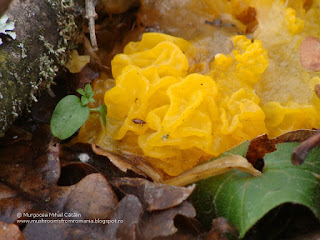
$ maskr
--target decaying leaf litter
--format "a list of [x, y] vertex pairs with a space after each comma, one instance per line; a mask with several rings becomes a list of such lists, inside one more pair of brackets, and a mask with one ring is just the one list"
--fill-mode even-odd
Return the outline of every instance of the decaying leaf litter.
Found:
[[[21, 121], [28, 121], [19, 126], [7, 134], [7, 138], [2, 141], [1, 170], [2, 197], [0, 202], [2, 211], [1, 218], [3, 226], [0, 234], [8, 239], [14, 237], [18, 239], [41, 239], [44, 234], [49, 235], [48, 239], [83, 239], [87, 238], [102, 239], [118, 239], [228, 239], [226, 235], [238, 237], [237, 231], [224, 218], [215, 218], [211, 230], [207, 232], [211, 224], [210, 219], [205, 228], [196, 218], [196, 211], [188, 199], [194, 188], [194, 184], [186, 188], [166, 185], [151, 182], [150, 178], [161, 182], [170, 181], [170, 179], [152, 178], [153, 174], [147, 175], [143, 172], [133, 169], [134, 163], [131, 158], [120, 153], [119, 165], [125, 160], [130, 167], [123, 169], [115, 167], [104, 157], [95, 155], [90, 145], [81, 144], [60, 146], [59, 142], [51, 136], [48, 130], [48, 126], [39, 126], [44, 123], [48, 124], [50, 119], [38, 114], [45, 108], [49, 100], [40, 101], [29, 116]], [[258, 169], [264, 173], [263, 166], [269, 166], [267, 161], [273, 160], [277, 165], [277, 159], [267, 154], [281, 155], [286, 162], [286, 167], [296, 169], [290, 165], [291, 154], [296, 144], [276, 145], [282, 142], [300, 142], [315, 133], [311, 131], [301, 131], [270, 140], [266, 137], [258, 138], [226, 154], [222, 157], [241, 159], [245, 157]], [[67, 212], [80, 212], [82, 219], [121, 219], [131, 225], [99, 224], [18, 224], [20, 230], [10, 223], [16, 223], [18, 213], [24, 213]], [[227, 194], [220, 202], [231, 196], [230, 203], [237, 197], [227, 191], [234, 192], [232, 187], [227, 188], [223, 179], [235, 174], [256, 181], [261, 179], [230, 169], [229, 173], [201, 181], [214, 181], [213, 185], [226, 189], [227, 193], [219, 193], [220, 195]], [[306, 160], [310, 162], [311, 169], [303, 165], [296, 171], [306, 173], [310, 181], [317, 182], [309, 191], [319, 191], [319, 185], [317, 167], [317, 150], [314, 150]], [[205, 190], [198, 194], [198, 188], [190, 201], [196, 206], [199, 218], [202, 206], [197, 208], [197, 197], [204, 201], [213, 200], [205, 196]], [[314, 214], [318, 215], [317, 197], [316, 193], [311, 199], [313, 203], [299, 202], [312, 209]], [[75, 83], [79, 85], [81, 80], [91, 82], [88, 76], [82, 79], [78, 76], [68, 87], [74, 92], [77, 88], [69, 86]], [[238, 228], [241, 238], [251, 225], [247, 228], [233, 222]], [[81, 153], [89, 157], [86, 164], [79, 162]], [[220, 209], [216, 206], [216, 212], [225, 211], [231, 207], [223, 205]], [[196, 177], [191, 177], [192, 181], [186, 181], [182, 185], [200, 180]], [[222, 179], [223, 184], [219, 184], [219, 180], [214, 182], [215, 178]], [[259, 201], [253, 189], [254, 201]], [[148, 181], [140, 177], [150, 176]], [[294, 201], [289, 196], [286, 202]], [[301, 181], [297, 180], [297, 190]], [[287, 188], [290, 193], [290, 187], [288, 183]], [[312, 229], [317, 229], [318, 225], [315, 225]], [[226, 212], [222, 216], [229, 216]], [[8, 230], [11, 235], [6, 235]], [[109, 156], [111, 161], [115, 159]], [[280, 192], [279, 188], [274, 190]], [[202, 211], [207, 212], [208, 208]]]

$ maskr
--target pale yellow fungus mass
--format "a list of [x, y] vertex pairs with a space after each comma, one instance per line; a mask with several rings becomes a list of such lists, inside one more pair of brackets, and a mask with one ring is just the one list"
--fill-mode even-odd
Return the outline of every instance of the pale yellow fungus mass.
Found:
[[247, 6], [253, 7], [257, 13], [257, 24], [252, 40], [243, 35], [235, 35], [231, 39], [234, 45], [232, 52], [225, 54], [216, 54], [214, 59], [199, 63], [201, 51], [193, 42], [161, 33], [144, 33], [140, 42], [130, 42], [121, 54], [116, 55], [112, 61], [112, 73], [115, 80], [114, 87], [104, 93], [101, 89], [106, 89], [109, 82], [103, 76], [93, 84], [101, 104], [102, 94], [108, 110], [106, 127], [99, 125], [98, 115], [93, 115], [81, 129], [78, 139], [85, 142], [94, 139], [95, 143], [108, 150], [115, 151], [128, 151], [143, 157], [156, 167], [173, 176], [177, 175], [191, 168], [200, 162], [217, 155], [244, 141], [265, 133], [272, 137], [293, 130], [304, 128], [316, 128], [320, 126], [319, 101], [313, 92], [314, 85], [320, 82], [319, 74], [302, 69], [299, 60], [299, 47], [302, 40], [306, 35], [320, 36], [320, 20], [319, 1], [314, 1], [309, 10], [304, 9], [305, 1], [230, 1], [234, 2], [244, 2], [242, 7]]
[[84, 66], [90, 62], [90, 56], [86, 55], [79, 55], [77, 51], [78, 50], [73, 50], [70, 55], [70, 59], [68, 61], [65, 66], [71, 73], [80, 73]]

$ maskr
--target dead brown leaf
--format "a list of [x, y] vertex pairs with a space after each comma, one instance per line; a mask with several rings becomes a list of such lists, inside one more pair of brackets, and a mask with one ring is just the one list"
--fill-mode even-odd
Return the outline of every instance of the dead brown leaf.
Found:
[[0, 138], [0, 145], [4, 147], [18, 142], [21, 141], [30, 141], [32, 137], [32, 135], [28, 132], [24, 130], [21, 128], [14, 126], [13, 126], [9, 128], [4, 137]]
[[274, 139], [275, 144], [287, 142], [301, 142], [307, 139], [315, 134], [316, 132], [315, 130], [311, 130], [301, 129], [303, 130], [298, 130], [289, 132], [279, 136], [278, 137]]
[[246, 157], [249, 162], [257, 169], [262, 170], [263, 166], [264, 166], [263, 159], [266, 153], [268, 153], [272, 152], [276, 150], [274, 142], [268, 138], [266, 134], [263, 135], [258, 137], [251, 140], [250, 145], [249, 145]]
[[319, 230], [312, 232], [299, 236], [293, 238], [289, 238], [286, 240], [320, 240], [320, 230]]
[[266, 134], [263, 135], [251, 140], [246, 157], [250, 163], [251, 163], [258, 169], [262, 169], [263, 167], [263, 159], [266, 153], [268, 153], [272, 152], [276, 150], [276, 144], [288, 142], [302, 142], [311, 137], [317, 132], [313, 130], [297, 130], [295, 131], [289, 132], [279, 136], [278, 137], [273, 139], [269, 139]]
[[111, 213], [118, 202], [117, 198], [111, 187], [107, 181], [102, 175], [98, 173], [94, 173], [89, 175], [84, 178], [78, 183], [74, 185], [66, 187], [56, 187], [51, 191], [50, 200], [48, 203], [49, 209], [54, 212], [60, 211], [61, 212], [73, 212], [80, 213], [83, 219], [92, 219], [97, 218], [104, 219], [108, 217]]
[[[28, 239], [43, 239], [43, 235], [48, 239], [66, 240], [69, 239], [83, 239], [86, 237], [90, 237], [94, 239], [104, 239], [101, 234], [100, 223], [111, 217], [118, 202], [117, 198], [104, 177], [98, 173], [87, 175], [78, 184], [67, 187], [59, 187], [52, 192], [52, 198], [48, 203], [49, 211], [67, 213], [80, 213], [80, 216], [71, 218], [65, 217], [62, 219], [68, 219], [80, 221], [75, 223], [51, 223], [46, 224], [28, 223], [23, 232]], [[87, 222], [82, 224], [80, 220], [86, 220]], [[88, 223], [87, 219], [93, 221], [92, 223]]]
[[86, 84], [90, 83], [95, 79], [99, 77], [99, 73], [93, 70], [87, 65], [85, 66], [84, 66], [80, 72], [73, 75], [73, 77], [70, 82], [70, 87], [73, 92], [77, 92], [75, 91], [80, 88], [84, 88]]
[[158, 237], [169, 236], [177, 232], [178, 230], [174, 224], [174, 220], [177, 215], [181, 215], [192, 218], [196, 216], [196, 212], [192, 205], [189, 202], [185, 201], [183, 203], [176, 207], [165, 210], [159, 211], [155, 211], [150, 213], [146, 212], [142, 218], [140, 225], [140, 239], [153, 239]]
[[92, 144], [92, 148], [94, 152], [98, 155], [101, 155], [106, 157], [117, 167], [122, 171], [126, 173], [128, 169], [133, 171], [140, 175], [147, 177], [146, 176], [144, 173], [134, 166], [126, 159], [119, 155], [105, 150], [94, 144]]
[[[144, 179], [124, 178], [114, 178], [113, 185], [126, 194], [119, 203], [117, 197], [105, 177], [97, 171], [99, 170], [87, 163], [79, 162], [79, 153], [87, 152], [83, 147], [74, 151], [70, 146], [63, 149], [62, 156], [70, 159], [62, 164], [62, 168], [60, 170], [60, 145], [50, 134], [48, 125], [39, 129], [33, 136], [32, 140], [22, 140], [0, 149], [0, 219], [8, 223], [13, 223], [18, 220], [24, 235], [28, 239], [46, 239], [50, 240], [85, 239], [106, 239], [149, 239], [173, 236], [173, 238], [183, 236], [193, 240], [196, 235], [194, 230], [180, 231], [181, 227], [175, 225], [177, 216], [186, 216], [189, 221], [184, 221], [186, 227], [188, 222], [196, 225], [197, 220], [193, 219], [195, 211], [191, 204], [186, 201], [195, 187], [183, 188], [150, 182]], [[44, 218], [40, 216], [32, 218], [28, 213], [46, 214], [51, 213], [63, 214], [68, 213], [77, 213], [76, 217], [63, 216], [63, 220], [74, 220], [79, 221], [74, 223], [66, 222], [58, 222], [62, 217], [55, 216]], [[85, 158], [102, 158], [105, 163], [105, 157], [95, 155], [91, 150], [91, 145], [86, 145], [90, 151]], [[49, 223], [22, 223], [21, 220], [44, 220], [53, 221]], [[72, 162], [77, 158], [78, 162]]]
[[[78, 223], [69, 223], [37, 224], [28, 224], [24, 231], [25, 236], [29, 239], [42, 239], [45, 235], [47, 240], [67, 240], [71, 239], [75, 240], [92, 239], [98, 240], [111, 239], [127, 240], [128, 239], [137, 239], [137, 229], [143, 210], [142, 206], [138, 198], [132, 195], [128, 195], [122, 199], [111, 214], [108, 219], [94, 219], [94, 223], [88, 223], [84, 224]], [[121, 223], [111, 222], [115, 220], [121, 220]], [[107, 220], [111, 221], [110, 223], [102, 222]]]
[[188, 202], [186, 200], [194, 189], [194, 185], [186, 188], [162, 184], [158, 183], [154, 183], [144, 179], [134, 178], [116, 178], [111, 181], [111, 184], [120, 190], [123, 194], [132, 194], [136, 195], [142, 204], [145, 211], [139, 224], [139, 239], [197, 239], [200, 235], [202, 227], [198, 220], [194, 219], [195, 215], [195, 211], [192, 205]]
[[0, 239], [3, 240], [25, 240], [25, 238], [24, 236], [17, 225], [13, 224], [9, 224], [4, 222], [0, 222]]
[[159, 182], [163, 180], [163, 176], [162, 172], [161, 172], [155, 168], [146, 161], [140, 157], [129, 153], [127, 152], [122, 152], [121, 155], [116, 154], [109, 151], [107, 151], [98, 146], [94, 144], [92, 144], [92, 149], [96, 154], [101, 155], [106, 157], [116, 166], [123, 172], [127, 172], [127, 170], [131, 170], [136, 173], [140, 175], [145, 177], [149, 177], [153, 180], [157, 182]]
[[211, 229], [207, 234], [205, 238], [205, 240], [229, 240], [231, 235], [234, 238], [232, 239], [237, 239], [238, 233], [237, 229], [230, 224], [228, 220], [222, 217], [219, 217], [215, 219], [214, 218]]
[[[33, 142], [27, 141], [22, 141], [16, 144], [5, 147], [0, 149], [0, 189], [2, 189], [0, 196], [0, 210], [1, 208], [0, 220], [9, 223], [15, 222], [17, 218], [17, 213], [21, 213], [31, 211], [35, 208], [39, 209], [45, 206], [50, 193], [50, 189], [57, 183], [60, 174], [59, 157], [59, 144], [52, 137], [47, 138], [47, 135], [42, 132], [46, 132], [42, 127], [35, 136]], [[36, 140], [37, 136], [41, 138], [44, 145], [32, 146], [41, 140]]]
[[[68, 223], [60, 224], [56, 223], [50, 224], [28, 224], [24, 230], [25, 236], [29, 239], [41, 239], [44, 235], [48, 240], [85, 239], [121, 239], [125, 240], [130, 239], [160, 239], [161, 236], [170, 236], [178, 231], [174, 221], [177, 215], [181, 215], [189, 217], [195, 217], [195, 211], [191, 204], [187, 202], [185, 202], [177, 207], [166, 210], [149, 212], [145, 213], [142, 205], [137, 197], [133, 195], [126, 195], [119, 203], [107, 220], [113, 221], [116, 220], [120, 220], [120, 223], [115, 222], [107, 224], [102, 224], [102, 219], [100, 219], [100, 223], [88, 224], [72, 224]], [[174, 235], [174, 239], [199, 239], [193, 234], [187, 233]], [[183, 236], [183, 238], [175, 238], [179, 236]]]
[[[86, 172], [82, 175], [89, 174], [76, 184], [69, 186], [58, 186], [57, 183], [60, 176], [60, 166], [59, 157], [60, 147], [56, 140], [50, 136], [48, 127], [46, 126], [38, 131], [33, 137], [32, 141], [21, 141], [15, 144], [10, 145], [0, 149], [0, 212], [0, 219], [5, 222], [10, 223], [14, 223], [17, 219], [22, 220], [33, 220], [26, 214], [31, 213], [77, 213], [81, 215], [75, 219], [107, 219], [113, 212], [118, 202], [117, 198], [111, 187], [103, 175], [96, 173], [90, 174]], [[61, 223], [57, 226], [53, 224], [47, 224], [27, 223], [23, 232], [28, 239], [44, 239], [38, 233], [44, 232], [38, 229], [44, 226], [47, 231], [53, 235], [50, 236], [46, 235], [46, 239], [60, 239], [56, 236], [61, 236], [61, 239], [71, 239], [62, 237], [70, 235], [66, 231], [70, 226], [65, 223]], [[56, 233], [59, 228], [62, 232]], [[46, 220], [55, 219], [53, 217]]]
[[68, 186], [73, 185], [77, 183], [83, 179], [85, 177], [93, 173], [98, 173], [99, 171], [89, 164], [80, 162], [69, 162], [71, 163], [67, 163], [61, 164], [61, 172], [60, 177], [58, 183], [59, 186]]
[[110, 183], [126, 194], [133, 194], [137, 196], [143, 204], [145, 209], [149, 211], [162, 210], [174, 207], [180, 204], [184, 201], [190, 196], [196, 186], [194, 185], [187, 187], [180, 187], [163, 184], [158, 183], [154, 183], [144, 179], [138, 178], [116, 178]]
[[300, 61], [302, 66], [307, 69], [313, 71], [319, 71], [320, 69], [320, 39], [316, 37], [310, 36], [304, 38], [301, 44], [300, 49]]
[[174, 220], [174, 223], [178, 231], [171, 235], [167, 236], [156, 237], [155, 240], [203, 240], [203, 234], [205, 231], [202, 225], [197, 219], [193, 218], [189, 218], [182, 215], [177, 215]]
[[[118, 168], [109, 161], [107, 160], [105, 156], [98, 155], [93, 152], [90, 144], [82, 143], [78, 143], [70, 145], [63, 145], [61, 150], [60, 159], [62, 166], [62, 175], [64, 170], [64, 166], [68, 166], [70, 164], [75, 164], [76, 162], [80, 162], [85, 163], [91, 166], [90, 168], [93, 168], [97, 170], [109, 179], [116, 177], [135, 177], [140, 176], [131, 171], [125, 173]], [[70, 171], [71, 169], [67, 170]], [[86, 171], [88, 170], [83, 170]], [[65, 176], [68, 177], [70, 176]]]
[[106, 236], [110, 237], [110, 239], [131, 239], [133, 240], [138, 239], [138, 227], [141, 220], [141, 217], [143, 213], [143, 209], [142, 205], [137, 197], [133, 195], [127, 195], [122, 199], [113, 213], [110, 218], [111, 219], [123, 220], [123, 223], [119, 224], [113, 224], [107, 225], [106, 230]]

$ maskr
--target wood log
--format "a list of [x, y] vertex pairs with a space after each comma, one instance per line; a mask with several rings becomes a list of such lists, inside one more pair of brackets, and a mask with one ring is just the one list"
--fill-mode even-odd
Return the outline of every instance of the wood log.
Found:
[[0, 31], [0, 37], [2, 40], [0, 47], [0, 137], [4, 134], [9, 125], [34, 101], [37, 101], [38, 93], [44, 90], [50, 91], [50, 87], [57, 72], [60, 66], [64, 64], [67, 59], [69, 50], [75, 47], [80, 37], [81, 24], [84, 8], [84, 0], [14, 0], [5, 13], [8, 17], [8, 23], [14, 22], [14, 29], [12, 30], [16, 35], [16, 40]]

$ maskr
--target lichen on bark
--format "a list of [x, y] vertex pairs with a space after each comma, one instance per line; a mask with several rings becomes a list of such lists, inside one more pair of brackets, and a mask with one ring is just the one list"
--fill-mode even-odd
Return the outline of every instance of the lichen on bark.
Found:
[[37, 94], [42, 90], [49, 90], [53, 80], [60, 66], [64, 64], [67, 58], [69, 49], [74, 48], [80, 35], [80, 30], [79, 26], [82, 13], [82, 0], [15, 0], [6, 13], [11, 21], [15, 23], [16, 40], [10, 39], [10, 37], [2, 36], [4, 41], [0, 48], [0, 136], [4, 134], [9, 125], [15, 120], [32, 101], [36, 101]]

